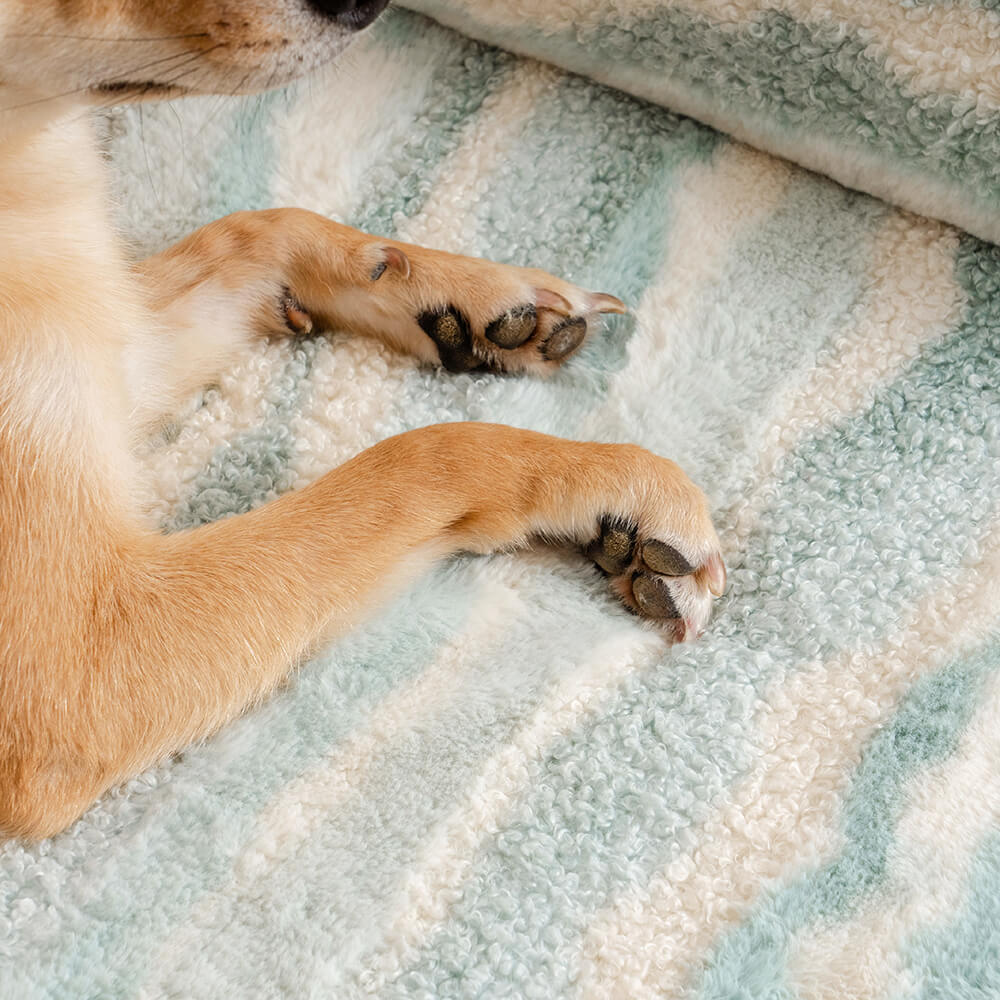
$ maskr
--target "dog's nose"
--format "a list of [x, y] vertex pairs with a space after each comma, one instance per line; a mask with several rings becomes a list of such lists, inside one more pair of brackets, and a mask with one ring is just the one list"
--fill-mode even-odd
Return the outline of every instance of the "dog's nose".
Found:
[[307, 0], [308, 6], [325, 17], [333, 19], [348, 28], [359, 30], [374, 21], [389, 4], [389, 0]]

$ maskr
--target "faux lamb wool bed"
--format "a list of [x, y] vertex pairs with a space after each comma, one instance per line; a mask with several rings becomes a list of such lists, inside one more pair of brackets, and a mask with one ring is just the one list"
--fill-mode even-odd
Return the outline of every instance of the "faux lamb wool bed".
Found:
[[146, 448], [154, 514], [171, 530], [244, 510], [303, 484], [386, 435], [439, 420], [495, 420], [578, 438], [634, 441], [678, 460], [710, 495], [731, 580], [701, 641], [673, 649], [617, 605], [578, 554], [544, 551], [452, 560], [432, 571], [354, 632], [321, 653], [260, 709], [98, 803], [67, 832], [40, 845], [0, 844], [0, 996], [22, 999], [99, 997], [548, 998], [973, 998], [1000, 994], [1000, 250], [731, 141], [706, 127], [588, 80], [460, 37], [416, 15], [394, 12], [333, 72], [284, 93], [239, 103], [204, 100], [114, 114], [105, 125], [122, 223], [136, 247], [151, 252], [228, 210], [295, 203], [381, 234], [552, 270], [630, 301], [632, 315], [614, 319], [549, 381], [432, 372], [350, 332], [259, 347]]

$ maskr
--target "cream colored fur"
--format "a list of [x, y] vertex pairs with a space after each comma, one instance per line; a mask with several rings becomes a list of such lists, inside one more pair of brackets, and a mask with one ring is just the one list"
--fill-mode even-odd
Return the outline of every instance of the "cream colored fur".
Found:
[[[108, 788], [216, 728], [265, 696], [307, 650], [366, 615], [400, 576], [445, 553], [520, 545], [539, 535], [585, 544], [628, 605], [660, 619], [668, 634], [680, 639], [702, 630], [725, 575], [703, 497], [674, 464], [632, 446], [574, 443], [501, 426], [458, 424], [424, 428], [384, 441], [311, 485], [252, 513], [165, 537], [144, 522], [137, 502], [139, 474], [131, 449], [151, 425], [217, 374], [254, 338], [344, 323], [436, 364], [440, 350], [417, 321], [449, 308], [465, 319], [472, 361], [502, 370], [545, 372], [565, 359], [550, 346], [557, 331], [621, 306], [614, 298], [587, 293], [540, 271], [495, 265], [367, 236], [299, 209], [241, 213], [215, 223], [139, 265], [125, 260], [107, 217], [104, 173], [91, 132], [87, 109], [106, 101], [194, 92], [242, 92], [287, 80], [340, 51], [351, 32], [291, 0], [264, 3], [0, 0], [0, 832], [38, 838], [60, 831]], [[500, 349], [486, 331], [498, 317], [523, 315], [527, 307], [534, 327], [525, 343]], [[630, 525], [633, 539], [623, 554], [619, 537]]]

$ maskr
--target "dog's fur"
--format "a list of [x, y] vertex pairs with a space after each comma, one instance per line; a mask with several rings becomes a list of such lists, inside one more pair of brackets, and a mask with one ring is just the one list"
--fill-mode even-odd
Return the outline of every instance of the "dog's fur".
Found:
[[355, 623], [406, 570], [457, 549], [484, 552], [542, 535], [583, 543], [630, 608], [660, 620], [675, 639], [700, 632], [725, 575], [703, 496], [673, 464], [633, 446], [576, 443], [494, 425], [460, 424], [427, 427], [384, 441], [308, 487], [244, 516], [164, 537], [144, 522], [135, 499], [136, 468], [131, 453], [136, 438], [259, 336], [338, 323], [382, 338], [430, 363], [543, 373], [572, 353], [595, 315], [621, 307], [542, 272], [502, 266], [377, 239], [296, 209], [243, 213], [218, 221], [143, 264], [128, 264], [107, 221], [103, 173], [87, 109], [123, 99], [202, 93], [243, 93], [281, 83], [338, 54], [367, 10], [336, 19], [301, 0], [0, 0], [0, 831], [33, 839], [53, 834], [75, 819], [106, 789], [221, 725], [267, 694], [311, 645]]

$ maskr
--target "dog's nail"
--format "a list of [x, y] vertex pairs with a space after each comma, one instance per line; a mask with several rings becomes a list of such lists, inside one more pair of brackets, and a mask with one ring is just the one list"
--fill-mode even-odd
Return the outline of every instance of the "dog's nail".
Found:
[[566, 298], [559, 294], [548, 289], [540, 288], [536, 290], [536, 304], [538, 308], [550, 310], [564, 316], [570, 316], [573, 312], [573, 307]]
[[384, 274], [387, 269], [395, 272], [405, 279], [409, 278], [411, 271], [409, 259], [403, 251], [396, 247], [383, 247], [383, 261], [376, 265], [371, 272], [371, 280], [376, 281]]
[[287, 326], [294, 334], [308, 334], [314, 329], [311, 317], [294, 296], [286, 290], [281, 302], [281, 309]]
[[693, 641], [701, 637], [703, 630], [699, 631], [696, 626], [694, 619], [690, 618], [685, 618], [681, 620], [682, 622], [682, 628], [679, 633], [678, 641], [681, 642]]
[[590, 308], [600, 313], [610, 313], [623, 314], [628, 312], [627, 306], [617, 297], [604, 293], [591, 293], [590, 297]]
[[699, 571], [698, 575], [702, 577], [710, 592], [717, 597], [721, 596], [725, 591], [727, 576], [725, 565], [720, 555], [714, 553]]

